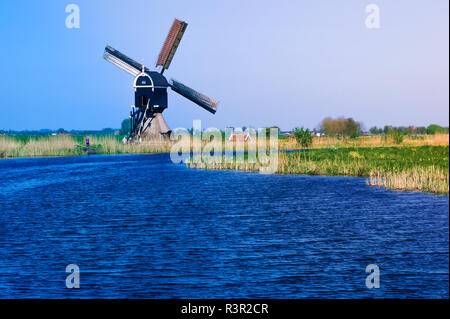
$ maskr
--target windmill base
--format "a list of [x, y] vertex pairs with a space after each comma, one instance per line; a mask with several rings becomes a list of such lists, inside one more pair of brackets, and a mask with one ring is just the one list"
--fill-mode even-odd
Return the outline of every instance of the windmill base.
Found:
[[170, 141], [170, 135], [171, 131], [164, 119], [161, 113], [153, 113], [149, 118], [141, 120], [143, 121], [137, 125], [137, 129], [131, 132], [128, 142], [137, 143], [156, 143], [154, 144], [165, 143]]

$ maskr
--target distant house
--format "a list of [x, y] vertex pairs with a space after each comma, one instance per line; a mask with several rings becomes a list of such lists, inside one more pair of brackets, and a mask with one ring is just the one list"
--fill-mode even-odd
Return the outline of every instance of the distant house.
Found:
[[311, 135], [313, 136], [320, 137], [326, 135], [322, 132], [316, 131], [313, 131], [315, 130], [311, 131]]
[[280, 131], [280, 135], [285, 136], [291, 136], [292, 134], [292, 132], [290, 131]]
[[248, 141], [250, 139], [250, 135], [245, 133], [241, 134], [234, 134], [230, 135], [229, 141]]

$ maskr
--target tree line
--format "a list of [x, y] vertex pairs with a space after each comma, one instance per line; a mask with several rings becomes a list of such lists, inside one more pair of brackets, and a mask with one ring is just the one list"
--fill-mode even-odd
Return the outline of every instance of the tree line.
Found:
[[341, 136], [358, 137], [361, 133], [363, 124], [354, 120], [353, 118], [346, 118], [342, 117], [335, 119], [329, 117], [325, 117], [319, 125], [319, 130], [327, 135], [334, 136]]
[[[334, 119], [329, 116], [321, 121], [318, 127], [319, 131], [329, 136], [346, 137], [355, 138], [361, 135], [362, 131], [363, 123], [355, 121], [353, 118], [346, 118], [342, 117]], [[417, 135], [432, 134], [449, 133], [449, 128], [440, 126], [435, 124], [432, 124], [427, 127], [416, 127], [412, 126], [404, 127], [395, 127], [388, 125], [384, 126], [384, 128], [378, 128], [375, 126], [370, 129], [370, 133], [374, 135], [384, 135], [393, 139], [398, 145], [402, 142], [404, 135]], [[313, 140], [312, 136], [313, 132], [308, 129], [296, 127], [293, 131], [292, 134], [299, 144], [306, 148], [312, 145]]]
[[399, 127], [395, 127], [388, 125], [384, 126], [383, 128], [379, 128], [375, 126], [370, 128], [370, 133], [376, 135], [380, 135], [384, 134], [385, 135], [391, 132], [398, 132], [404, 135], [424, 135], [426, 134], [431, 135], [436, 134], [449, 133], [449, 128], [434, 124], [432, 124], [426, 127], [423, 126], [419, 127], [411, 126], [405, 127], [401, 126]]
[[[356, 121], [352, 118], [347, 118], [341, 117], [334, 119], [330, 117], [327, 117], [321, 121], [318, 127], [319, 131], [330, 136], [336, 136], [357, 137], [362, 134], [363, 123]], [[369, 132], [374, 135], [386, 135], [391, 132], [396, 132], [402, 135], [413, 135], [438, 134], [449, 133], [449, 128], [434, 124], [432, 124], [426, 127], [404, 126], [395, 127], [390, 125], [385, 125], [382, 129], [375, 126], [370, 128]]]

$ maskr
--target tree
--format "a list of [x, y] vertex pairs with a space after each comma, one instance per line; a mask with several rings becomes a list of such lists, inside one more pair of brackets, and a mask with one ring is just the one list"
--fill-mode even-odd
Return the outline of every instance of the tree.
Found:
[[361, 123], [357, 122], [351, 118], [347, 118], [340, 117], [342, 118], [333, 119], [329, 117], [323, 119], [319, 127], [321, 131], [325, 132], [325, 134], [330, 135], [347, 136], [356, 137], [360, 135], [361, 131]]
[[432, 124], [427, 127], [426, 132], [428, 134], [436, 134], [445, 133], [445, 129], [441, 126], [434, 124]]
[[313, 139], [311, 132], [310, 133], [309, 129], [299, 128], [298, 127], [294, 129], [293, 134], [298, 144], [299, 143], [303, 148], [307, 148], [312, 145]]
[[389, 132], [393, 130], [393, 127], [391, 126], [386, 125], [386, 127], [385, 125], [383, 131], [385, 135]]
[[120, 134], [122, 135], [126, 135], [130, 132], [131, 128], [131, 121], [128, 117], [127, 119], [124, 119], [121, 124]]
[[345, 128], [344, 135], [350, 136], [352, 138], [358, 137], [360, 135], [361, 131], [361, 124], [353, 120], [353, 118], [349, 118], [344, 121]]

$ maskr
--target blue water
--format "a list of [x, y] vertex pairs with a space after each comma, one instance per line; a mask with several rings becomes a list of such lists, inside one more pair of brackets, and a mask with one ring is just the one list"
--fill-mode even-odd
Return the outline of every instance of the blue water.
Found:
[[[421, 193], [388, 191], [366, 186], [364, 178], [276, 175], [240, 172], [195, 170], [171, 163], [168, 155], [153, 155], [99, 156], [33, 159], [9, 159], [0, 161], [0, 298], [42, 297], [47, 298], [73, 297], [124, 298], [348, 298], [449, 298], [449, 197]], [[67, 264], [77, 264], [80, 269], [80, 289], [68, 289], [65, 285]], [[377, 264], [380, 269], [380, 288], [368, 289], [365, 284], [367, 264]]]

